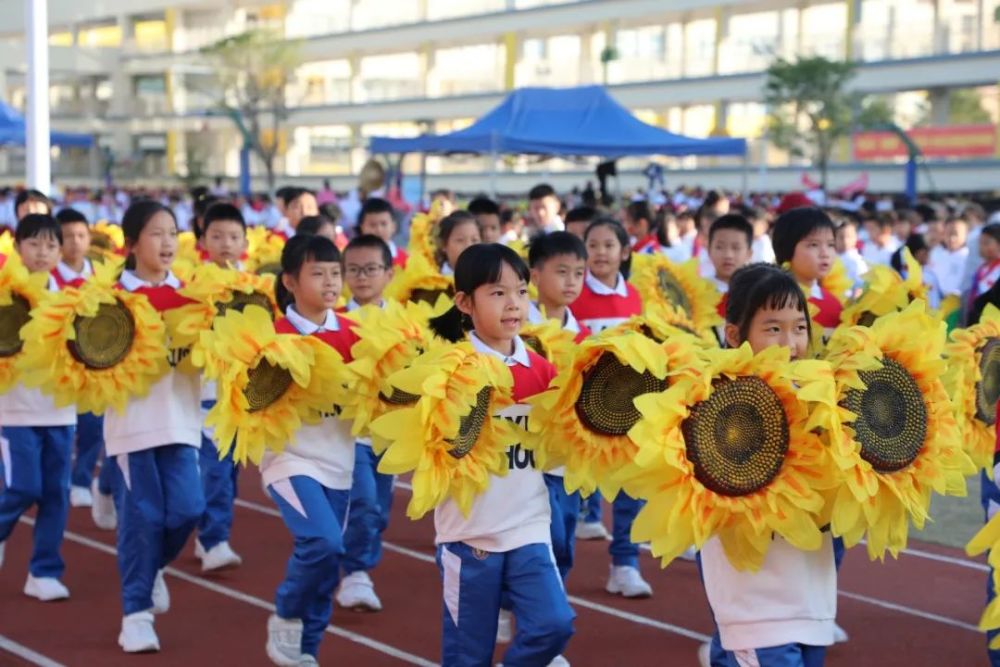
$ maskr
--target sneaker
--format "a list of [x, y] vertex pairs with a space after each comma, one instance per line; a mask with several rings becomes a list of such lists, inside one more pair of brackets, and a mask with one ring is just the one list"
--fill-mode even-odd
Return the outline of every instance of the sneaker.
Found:
[[512, 612], [501, 609], [499, 613], [496, 638], [496, 642], [504, 644], [512, 642], [513, 637], [513, 624], [514, 618]]
[[834, 643], [844, 643], [848, 642], [849, 638], [848, 634], [842, 627], [835, 623], [834, 628]]
[[302, 657], [298, 663], [299, 667], [318, 667], [319, 664], [317, 659], [313, 656], [308, 654], [303, 654]]
[[697, 553], [696, 549], [693, 547], [689, 547], [683, 552], [679, 555], [679, 559], [692, 562], [696, 561]]
[[609, 534], [603, 523], [597, 522], [582, 522], [577, 524], [575, 532], [576, 539], [583, 540], [606, 540], [610, 538]]
[[159, 570], [155, 578], [151, 595], [153, 603], [152, 610], [154, 614], [163, 614], [170, 610], [170, 598], [169, 591], [166, 584], [163, 570]]
[[154, 617], [150, 611], [144, 611], [125, 616], [122, 621], [122, 627], [118, 639], [119, 646], [127, 653], [135, 653], [156, 652], [160, 650], [160, 644], [154, 628]]
[[711, 642], [705, 642], [698, 647], [697, 656], [699, 667], [711, 667]]
[[629, 566], [612, 566], [610, 576], [606, 588], [607, 592], [614, 594], [619, 594], [627, 598], [647, 598], [652, 596], [652, 588], [642, 577], [637, 567]]
[[563, 655], [557, 655], [548, 665], [548, 667], [570, 667], [570, 663]]
[[69, 591], [63, 583], [56, 578], [52, 577], [35, 577], [29, 574], [23, 590], [24, 594], [44, 602], [62, 600], [70, 597]]
[[202, 560], [206, 553], [206, 551], [198, 538], [195, 538], [194, 551], [194, 555], [197, 559]]
[[296, 667], [300, 664], [304, 656], [301, 652], [302, 626], [302, 621], [298, 619], [283, 619], [273, 614], [269, 617], [267, 626], [268, 632], [268, 639], [266, 645], [266, 653], [270, 660], [276, 665], [287, 667]]
[[217, 571], [234, 568], [240, 566], [242, 562], [241, 557], [236, 553], [232, 549], [228, 542], [221, 542], [205, 552], [202, 558], [202, 572], [208, 572]]
[[377, 612], [382, 610], [382, 605], [374, 590], [374, 586], [366, 571], [357, 571], [346, 576], [342, 581], [336, 596], [336, 601], [339, 606], [357, 611]]
[[114, 531], [117, 526], [117, 516], [112, 494], [102, 494], [98, 487], [98, 481], [95, 479], [91, 486], [92, 494], [91, 514], [94, 522], [97, 527], [103, 530]]
[[71, 508], [72, 507], [91, 507], [93, 503], [93, 498], [90, 488], [79, 486], [71, 486], [69, 498]]

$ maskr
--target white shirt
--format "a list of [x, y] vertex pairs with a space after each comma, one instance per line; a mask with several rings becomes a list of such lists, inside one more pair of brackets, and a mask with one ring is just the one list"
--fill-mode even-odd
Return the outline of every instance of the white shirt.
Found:
[[679, 239], [676, 244], [671, 246], [661, 246], [659, 251], [671, 261], [677, 263], [683, 263], [691, 258], [691, 247]]
[[81, 272], [77, 272], [62, 261], [57, 264], [56, 269], [63, 281], [67, 283], [77, 280], [87, 278], [93, 274], [93, 266], [89, 259], [84, 258], [83, 268]]
[[441, 276], [454, 276], [454, 270], [447, 261], [442, 263], [439, 271]]
[[565, 225], [561, 217], [557, 216], [544, 226], [543, 231], [546, 233], [550, 233], [558, 231], [565, 231]]
[[839, 257], [843, 264], [846, 272], [852, 283], [852, 287], [857, 287], [861, 285], [863, 276], [868, 272], [869, 268], [866, 262], [859, 251], [855, 249], [850, 249], [839, 255]]
[[962, 291], [962, 282], [965, 272], [966, 265], [970, 252], [968, 247], [963, 247], [956, 251], [950, 251], [942, 246], [936, 246], [930, 251], [929, 266], [937, 276], [941, 291], [944, 296], [953, 295], [960, 295]]
[[[569, 307], [565, 307], [562, 325], [562, 329], [577, 334], [581, 331], [580, 326], [578, 321]], [[531, 324], [541, 324], [545, 322], [546, 318], [542, 313], [539, 307], [536, 303], [532, 302], [529, 305], [528, 322]]]
[[338, 320], [334, 311], [330, 309], [326, 311], [324, 323], [319, 325], [299, 314], [295, 309], [294, 305], [289, 305], [286, 309], [285, 316], [294, 327], [303, 335], [312, 335], [318, 333], [329, 331], [334, 332], [340, 330], [340, 325]]
[[624, 298], [628, 296], [627, 284], [621, 273], [618, 274], [615, 287], [611, 288], [595, 277], [588, 269], [585, 274], [585, 284], [596, 294], [605, 296], [616, 295]]
[[698, 256], [699, 270], [699, 275], [704, 278], [712, 278], [715, 274], [715, 269], [708, 252], [707, 248], [703, 247], [699, 250]]
[[759, 262], [774, 263], [776, 258], [774, 253], [772, 241], [769, 235], [765, 234], [754, 239], [752, 245], [752, 256], [751, 261], [755, 263]]
[[899, 248], [901, 243], [893, 236], [884, 248], [878, 245], [876, 241], [872, 240], [865, 243], [862, 252], [862, 256], [866, 263], [870, 266], [876, 265], [891, 266], [891, 260], [892, 256]]

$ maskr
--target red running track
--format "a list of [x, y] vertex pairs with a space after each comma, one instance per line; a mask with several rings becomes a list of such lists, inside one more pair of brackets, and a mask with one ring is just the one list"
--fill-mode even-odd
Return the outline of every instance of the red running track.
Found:
[[[245, 559], [241, 569], [205, 577], [189, 548], [167, 573], [173, 608], [155, 624], [163, 647], [159, 655], [127, 656], [115, 644], [121, 618], [113, 533], [96, 530], [87, 510], [73, 510], [63, 551], [68, 566], [65, 581], [73, 596], [66, 602], [40, 603], [21, 594], [30, 550], [30, 525], [20, 525], [8, 541], [6, 562], [0, 573], [0, 666], [45, 665], [114, 667], [120, 665], [244, 666], [269, 665], [263, 650], [266, 620], [291, 547], [290, 538], [269, 499], [261, 492], [255, 471], [243, 475], [233, 534], [233, 546]], [[840, 578], [839, 622], [851, 634], [849, 643], [831, 648], [826, 663], [832, 667], [867, 665], [916, 667], [986, 665], [984, 636], [975, 629], [984, 602], [986, 573], [983, 563], [965, 558], [958, 550], [917, 543], [897, 561], [871, 563], [861, 547], [848, 553]], [[711, 618], [694, 563], [679, 561], [664, 570], [649, 556], [642, 563], [644, 574], [655, 590], [653, 599], [630, 601], [603, 592], [609, 562], [605, 542], [577, 542], [577, 563], [567, 585], [577, 615], [576, 632], [565, 655], [575, 667], [697, 666], [696, 647], [711, 631]], [[439, 660], [441, 617], [440, 580], [433, 559], [433, 527], [430, 518], [411, 523], [403, 514], [409, 494], [405, 484], [398, 487], [382, 563], [372, 575], [385, 609], [379, 614], [359, 614], [336, 608], [321, 649], [322, 665], [433, 665]]]

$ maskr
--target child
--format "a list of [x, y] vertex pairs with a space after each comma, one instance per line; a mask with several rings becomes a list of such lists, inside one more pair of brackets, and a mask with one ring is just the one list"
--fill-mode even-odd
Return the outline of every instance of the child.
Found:
[[[355, 459], [347, 523], [343, 538], [345, 551], [342, 560], [344, 576], [336, 597], [337, 604], [344, 608], [376, 612], [381, 610], [382, 606], [368, 572], [376, 567], [381, 557], [381, 536], [388, 524], [391, 505], [394, 477], [376, 471], [382, 456], [373, 453], [370, 439], [362, 438], [355, 443]], [[367, 233], [351, 240], [344, 252], [346, 282], [353, 296], [346, 307], [349, 312], [366, 305], [384, 306], [382, 293], [393, 277], [392, 257], [389, 247], [381, 238]]]
[[[4, 544], [22, 515], [34, 504], [38, 507], [33, 535], [34, 547], [23, 593], [43, 602], [69, 598], [69, 591], [61, 580], [66, 566], [59, 552], [69, 512], [69, 491], [73, 441], [77, 416], [74, 406], [57, 408], [52, 399], [39, 390], [16, 385], [0, 398], [0, 438], [2, 442], [5, 483], [0, 494], [0, 565], [2, 565]], [[61, 236], [60, 224], [50, 215], [31, 213], [20, 220], [15, 233], [15, 248], [26, 269], [32, 273], [50, 273], [59, 261]], [[49, 276], [49, 290], [57, 290], [54, 279]]]
[[[506, 476], [492, 478], [486, 491], [475, 500], [467, 517], [451, 499], [435, 509], [436, 541], [444, 591], [443, 636], [443, 666], [492, 664], [501, 598], [507, 596], [517, 620], [517, 632], [502, 661], [510, 665], [567, 665], [561, 654], [573, 631], [574, 613], [570, 607], [552, 556], [549, 497], [542, 475], [531, 465], [517, 466], [516, 444], [507, 455], [512, 466]], [[512, 419], [528, 415], [524, 399], [546, 390], [556, 371], [549, 362], [527, 349], [517, 332], [528, 315], [528, 268], [513, 250], [498, 244], [472, 246], [461, 255], [455, 267], [456, 305], [448, 320], [471, 319], [469, 338], [476, 351], [501, 358], [513, 374], [515, 405], [496, 416]]]
[[528, 193], [530, 215], [535, 233], [549, 233], [555, 231], [560, 231], [564, 229], [564, 225], [560, 215], [562, 204], [552, 186], [547, 184], [539, 184], [532, 188]]
[[774, 263], [774, 252], [770, 234], [770, 222], [768, 214], [764, 209], [748, 207], [745, 211], [745, 217], [750, 221], [754, 231], [754, 238], [752, 246], [752, 262], [759, 262]]
[[492, 200], [484, 197], [478, 197], [469, 203], [467, 210], [474, 215], [479, 226], [481, 243], [496, 243], [501, 241], [502, 234], [501, 227], [501, 211], [499, 205]]
[[815, 207], [799, 207], [780, 215], [775, 224], [772, 235], [777, 265], [782, 266], [788, 263], [792, 274], [805, 289], [809, 301], [819, 308], [814, 321], [828, 331], [838, 326], [843, 307], [840, 299], [821, 286], [820, 281], [830, 273], [836, 256], [836, 248], [833, 222], [825, 212]]
[[714, 270], [713, 282], [720, 293], [725, 295], [729, 289], [729, 281], [733, 274], [751, 261], [753, 244], [753, 227], [745, 217], [738, 214], [726, 214], [716, 219], [711, 225], [708, 237], [708, 251]]
[[582, 241], [587, 228], [598, 216], [598, 212], [595, 208], [588, 206], [579, 206], [572, 209], [567, 213], [565, 223], [565, 231], [572, 234], [577, 237]]
[[[834, 643], [837, 586], [831, 533], [825, 531], [821, 550], [809, 552], [798, 550], [779, 537], [772, 539], [762, 567], [758, 572], [737, 571], [729, 562], [717, 537], [709, 538], [699, 555], [705, 589], [718, 629], [711, 646], [703, 645], [699, 651], [700, 664], [713, 666], [822, 667], [826, 647]], [[737, 271], [731, 279], [729, 305], [726, 312], [725, 339], [727, 346], [734, 348], [748, 342], [755, 354], [775, 345], [787, 347], [793, 360], [807, 358], [811, 327], [806, 299], [795, 278], [779, 268], [763, 264], [755, 264]]]
[[16, 197], [14, 205], [15, 209], [15, 214], [18, 221], [31, 214], [38, 214], [51, 215], [53, 206], [51, 200], [43, 193], [34, 189], [26, 189], [19, 192]]
[[[595, 334], [642, 313], [642, 303], [637, 291], [626, 281], [631, 261], [628, 235], [618, 222], [610, 218], [599, 218], [590, 225], [585, 234], [588, 268], [580, 297], [571, 306], [577, 318]], [[639, 547], [630, 540], [631, 525], [643, 504], [622, 492], [613, 501], [613, 534], [609, 552], [612, 557], [611, 573], [605, 589], [610, 593], [627, 597], [650, 597], [652, 590], [639, 571]], [[581, 539], [604, 539], [608, 535], [601, 521], [600, 497], [596, 492], [588, 500], [584, 522], [578, 526], [576, 536]]]
[[894, 236], [893, 227], [898, 218], [892, 211], [881, 214], [868, 225], [870, 239], [866, 241], [862, 249], [862, 256], [869, 267], [876, 265], [889, 266], [892, 254], [903, 244]]
[[296, 231], [296, 235], [315, 235], [324, 237], [336, 243], [337, 237], [337, 227], [334, 221], [322, 214], [312, 216], [307, 216], [300, 221]]
[[969, 299], [970, 308], [979, 296], [989, 291], [1000, 278], [1000, 225], [992, 224], [982, 228], [979, 237], [979, 252], [982, 262], [975, 272]]
[[[260, 467], [262, 478], [294, 540], [294, 549], [276, 596], [276, 611], [268, 620], [267, 656], [277, 665], [316, 664], [318, 648], [332, 611], [332, 597], [339, 581], [340, 560], [344, 552], [343, 526], [346, 518], [354, 465], [355, 443], [350, 433], [350, 424], [337, 418], [338, 407], [333, 406], [319, 424], [303, 426], [297, 433], [294, 444], [288, 444], [282, 453], [265, 452]], [[321, 236], [296, 236], [283, 248], [281, 282], [292, 301], [274, 327], [278, 333], [315, 336], [338, 351], [346, 363], [351, 360], [350, 351], [357, 338], [350, 322], [333, 311], [342, 290], [342, 265], [340, 253], [332, 242]]]
[[658, 221], [654, 215], [648, 203], [644, 201], [633, 201], [623, 210], [623, 223], [632, 243], [632, 252], [640, 254], [652, 254], [661, 251], [658, 235]]
[[88, 257], [91, 241], [90, 228], [86, 218], [83, 214], [72, 208], [65, 208], [55, 216], [60, 225], [62, 233], [61, 259], [51, 274], [61, 288], [67, 286], [79, 287], [93, 273], [93, 267]]
[[[238, 468], [229, 455], [220, 460], [211, 429], [202, 426], [199, 466], [205, 502], [205, 510], [198, 523], [198, 535], [195, 545], [195, 554], [201, 560], [203, 573], [241, 566], [242, 559], [232, 548], [229, 541], [233, 520], [233, 506], [237, 493]], [[204, 215], [202, 243], [206, 260], [221, 267], [239, 268], [248, 244], [245, 221], [239, 208], [229, 203], [220, 202], [211, 206]], [[216, 382], [204, 382], [201, 391], [201, 408], [202, 422], [217, 400]]]
[[534, 324], [543, 322], [543, 308], [545, 317], [559, 321], [565, 329], [575, 334], [578, 343], [590, 334], [590, 330], [578, 321], [569, 307], [581, 294], [586, 271], [587, 251], [584, 242], [569, 232], [554, 232], [537, 238], [529, 246], [529, 265], [531, 269], [531, 281], [538, 290], [538, 304], [529, 304], [529, 322]]
[[[169, 610], [169, 595], [162, 571], [180, 552], [205, 509], [198, 462], [201, 434], [199, 377], [176, 370], [187, 351], [173, 351], [169, 357], [170, 371], [153, 385], [147, 397], [130, 399], [123, 411], [109, 409], [105, 416], [104, 432], [107, 454], [115, 457], [123, 479], [115, 486], [118, 512], [117, 548], [124, 612], [118, 643], [126, 653], [158, 651], [160, 646], [153, 624], [155, 614]], [[178, 248], [176, 222], [170, 209], [157, 202], [146, 200], [131, 204], [121, 221], [128, 254], [119, 282], [120, 289], [145, 295], [155, 309], [161, 312], [182, 306], [186, 301], [176, 293], [182, 285], [170, 270]]]
[[898, 273], [905, 281], [908, 277], [908, 268], [903, 255], [904, 249], [909, 251], [914, 260], [920, 265], [922, 282], [927, 288], [927, 304], [932, 310], [940, 308], [942, 297], [942, 291], [937, 275], [929, 265], [930, 250], [924, 237], [919, 234], [913, 234], [900, 249], [893, 254], [890, 264], [892, 269]]
[[967, 221], [961, 217], [948, 219], [944, 224], [943, 237], [943, 243], [939, 245], [934, 245], [929, 238], [928, 243], [932, 246], [930, 252], [930, 265], [938, 276], [943, 296], [960, 295], [966, 262], [970, 251], [966, 245], [969, 229]]
[[392, 259], [392, 265], [401, 268], [405, 268], [408, 258], [406, 251], [396, 245], [393, 240], [398, 230], [393, 207], [388, 201], [375, 197], [366, 200], [359, 215], [358, 224], [359, 233], [373, 235], [379, 238], [389, 246]]
[[440, 269], [440, 273], [445, 276], [450, 276], [454, 274], [453, 268], [456, 264], [458, 258], [467, 247], [481, 243], [479, 228], [475, 218], [472, 214], [465, 211], [455, 211], [441, 220], [438, 225], [437, 236], [437, 259]]
[[837, 253], [844, 266], [848, 276], [851, 280], [854, 292], [863, 286], [863, 277], [868, 271], [868, 266], [858, 249], [858, 233], [857, 222], [850, 218], [845, 217], [835, 230], [835, 240]]

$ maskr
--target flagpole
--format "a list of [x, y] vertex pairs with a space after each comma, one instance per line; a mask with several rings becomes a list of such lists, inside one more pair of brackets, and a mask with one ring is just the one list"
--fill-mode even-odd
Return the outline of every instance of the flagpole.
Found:
[[25, 0], [26, 34], [28, 48], [27, 71], [26, 153], [27, 157], [27, 185], [49, 195], [51, 183], [49, 99], [48, 35], [47, 0]]

